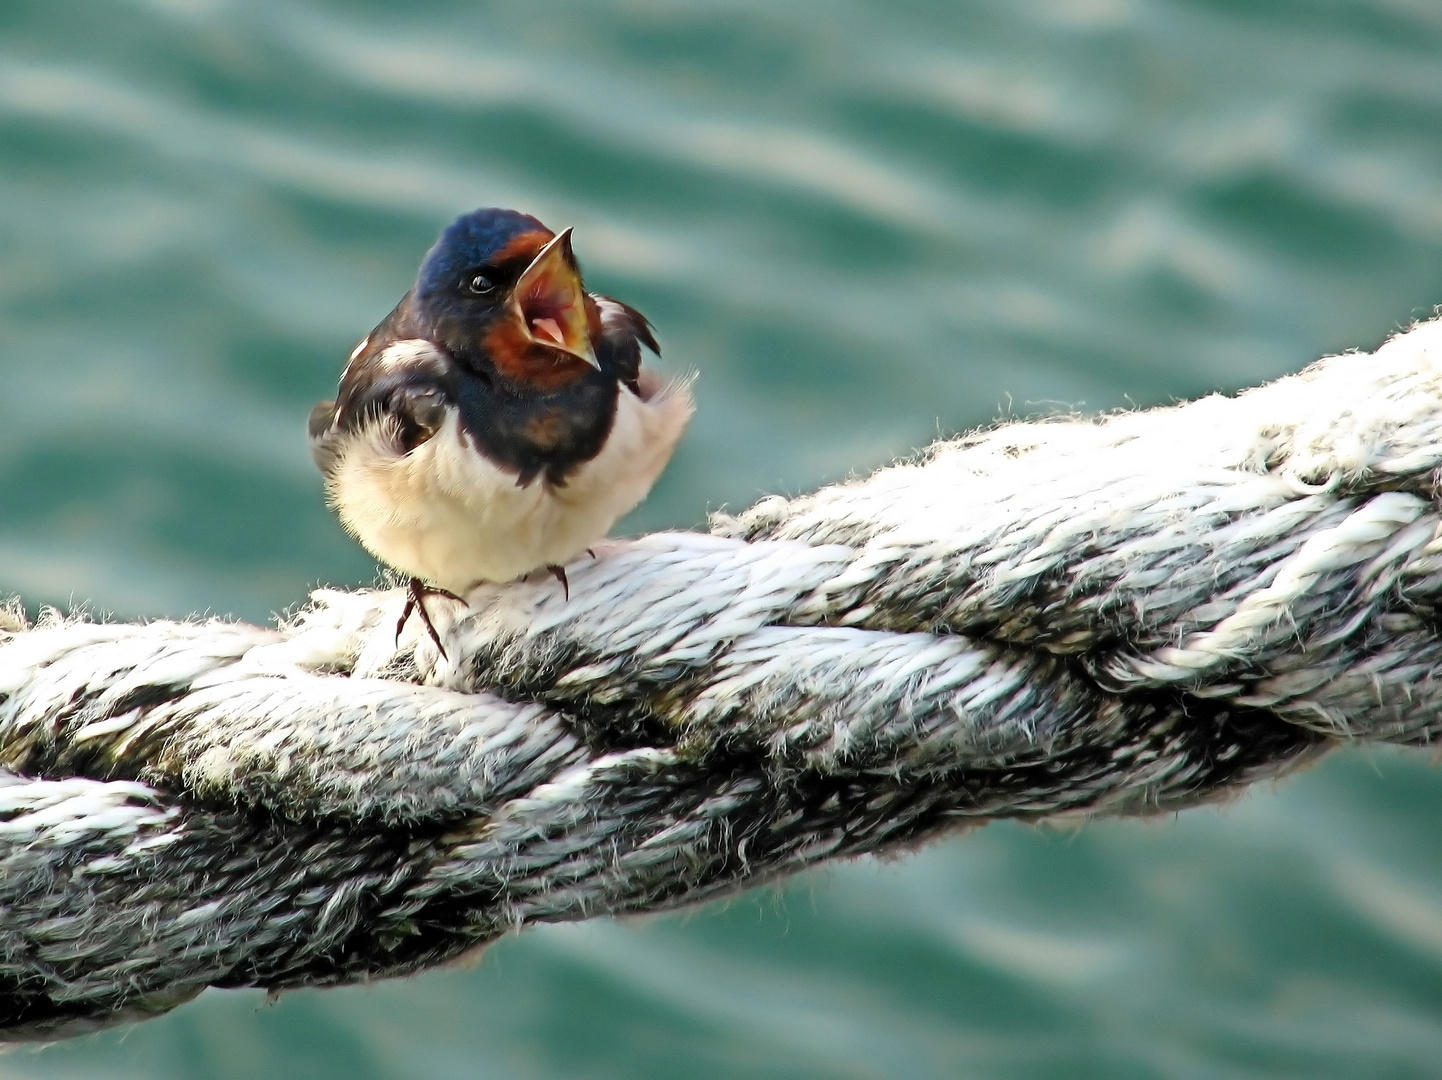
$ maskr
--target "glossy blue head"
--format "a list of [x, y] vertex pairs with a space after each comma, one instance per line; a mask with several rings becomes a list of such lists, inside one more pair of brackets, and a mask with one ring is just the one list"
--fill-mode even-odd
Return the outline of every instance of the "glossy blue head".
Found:
[[484, 208], [458, 218], [444, 232], [422, 262], [413, 293], [413, 304], [428, 337], [456, 358], [476, 368], [487, 363], [524, 384], [576, 378], [586, 367], [599, 368], [592, 342], [592, 304], [586, 296], [570, 242], [570, 229], [555, 235], [533, 216], [500, 208]]
[[[505, 208], [482, 208], [460, 217], [447, 227], [423, 260], [416, 280], [415, 295], [422, 302], [452, 293], [465, 282], [464, 275], [503, 262], [508, 255], [534, 255], [553, 234], [535, 217]], [[517, 241], [526, 236], [528, 241]]]

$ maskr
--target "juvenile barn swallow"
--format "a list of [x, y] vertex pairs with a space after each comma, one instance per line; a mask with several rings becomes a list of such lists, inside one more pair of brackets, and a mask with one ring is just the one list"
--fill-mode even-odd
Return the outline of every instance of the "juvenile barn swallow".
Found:
[[641, 366], [641, 348], [660, 354], [648, 321], [631, 306], [584, 290], [568, 228], [555, 235], [533, 216], [491, 207], [462, 216], [446, 229], [421, 264], [414, 286], [352, 353], [340, 379], [337, 399], [317, 404], [308, 421], [311, 451], [324, 476], [328, 500], [347, 528], [372, 555], [410, 577], [408, 601], [396, 632], [417, 609], [439, 649], [440, 643], [423, 602], [428, 593], [460, 598], [480, 582], [505, 582], [548, 567], [569, 593], [563, 566], [606, 534], [616, 520], [643, 499], [669, 459], [694, 409], [688, 388]]

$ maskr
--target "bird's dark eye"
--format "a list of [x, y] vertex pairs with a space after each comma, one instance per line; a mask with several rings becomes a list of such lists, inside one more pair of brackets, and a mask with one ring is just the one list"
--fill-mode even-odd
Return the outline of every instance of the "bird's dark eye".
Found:
[[466, 283], [467, 290], [474, 295], [486, 295], [492, 293], [496, 286], [490, 278], [483, 274], [474, 274]]

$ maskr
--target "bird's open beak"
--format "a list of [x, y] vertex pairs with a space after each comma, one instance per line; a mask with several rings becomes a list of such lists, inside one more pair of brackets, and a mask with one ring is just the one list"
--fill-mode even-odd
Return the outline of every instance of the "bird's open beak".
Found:
[[571, 245], [571, 228], [567, 228], [550, 240], [519, 278], [513, 292], [513, 298], [520, 321], [532, 341], [565, 351], [599, 369], [599, 365], [590, 339], [583, 287]]

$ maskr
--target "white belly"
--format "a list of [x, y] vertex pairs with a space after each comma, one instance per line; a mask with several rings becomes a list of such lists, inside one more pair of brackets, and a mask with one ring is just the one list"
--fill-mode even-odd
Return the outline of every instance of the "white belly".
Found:
[[683, 384], [661, 385], [656, 375], [643, 373], [644, 400], [622, 387], [612, 430], [600, 454], [574, 471], [559, 488], [538, 477], [525, 487], [465, 443], [454, 409], [434, 436], [407, 454], [398, 454], [393, 442], [378, 426], [357, 434], [341, 450], [326, 487], [343, 523], [374, 556], [402, 572], [459, 594], [482, 582], [506, 582], [547, 565], [564, 565], [605, 535], [619, 517], [640, 503], [666, 464], [693, 410], [691, 395]]

